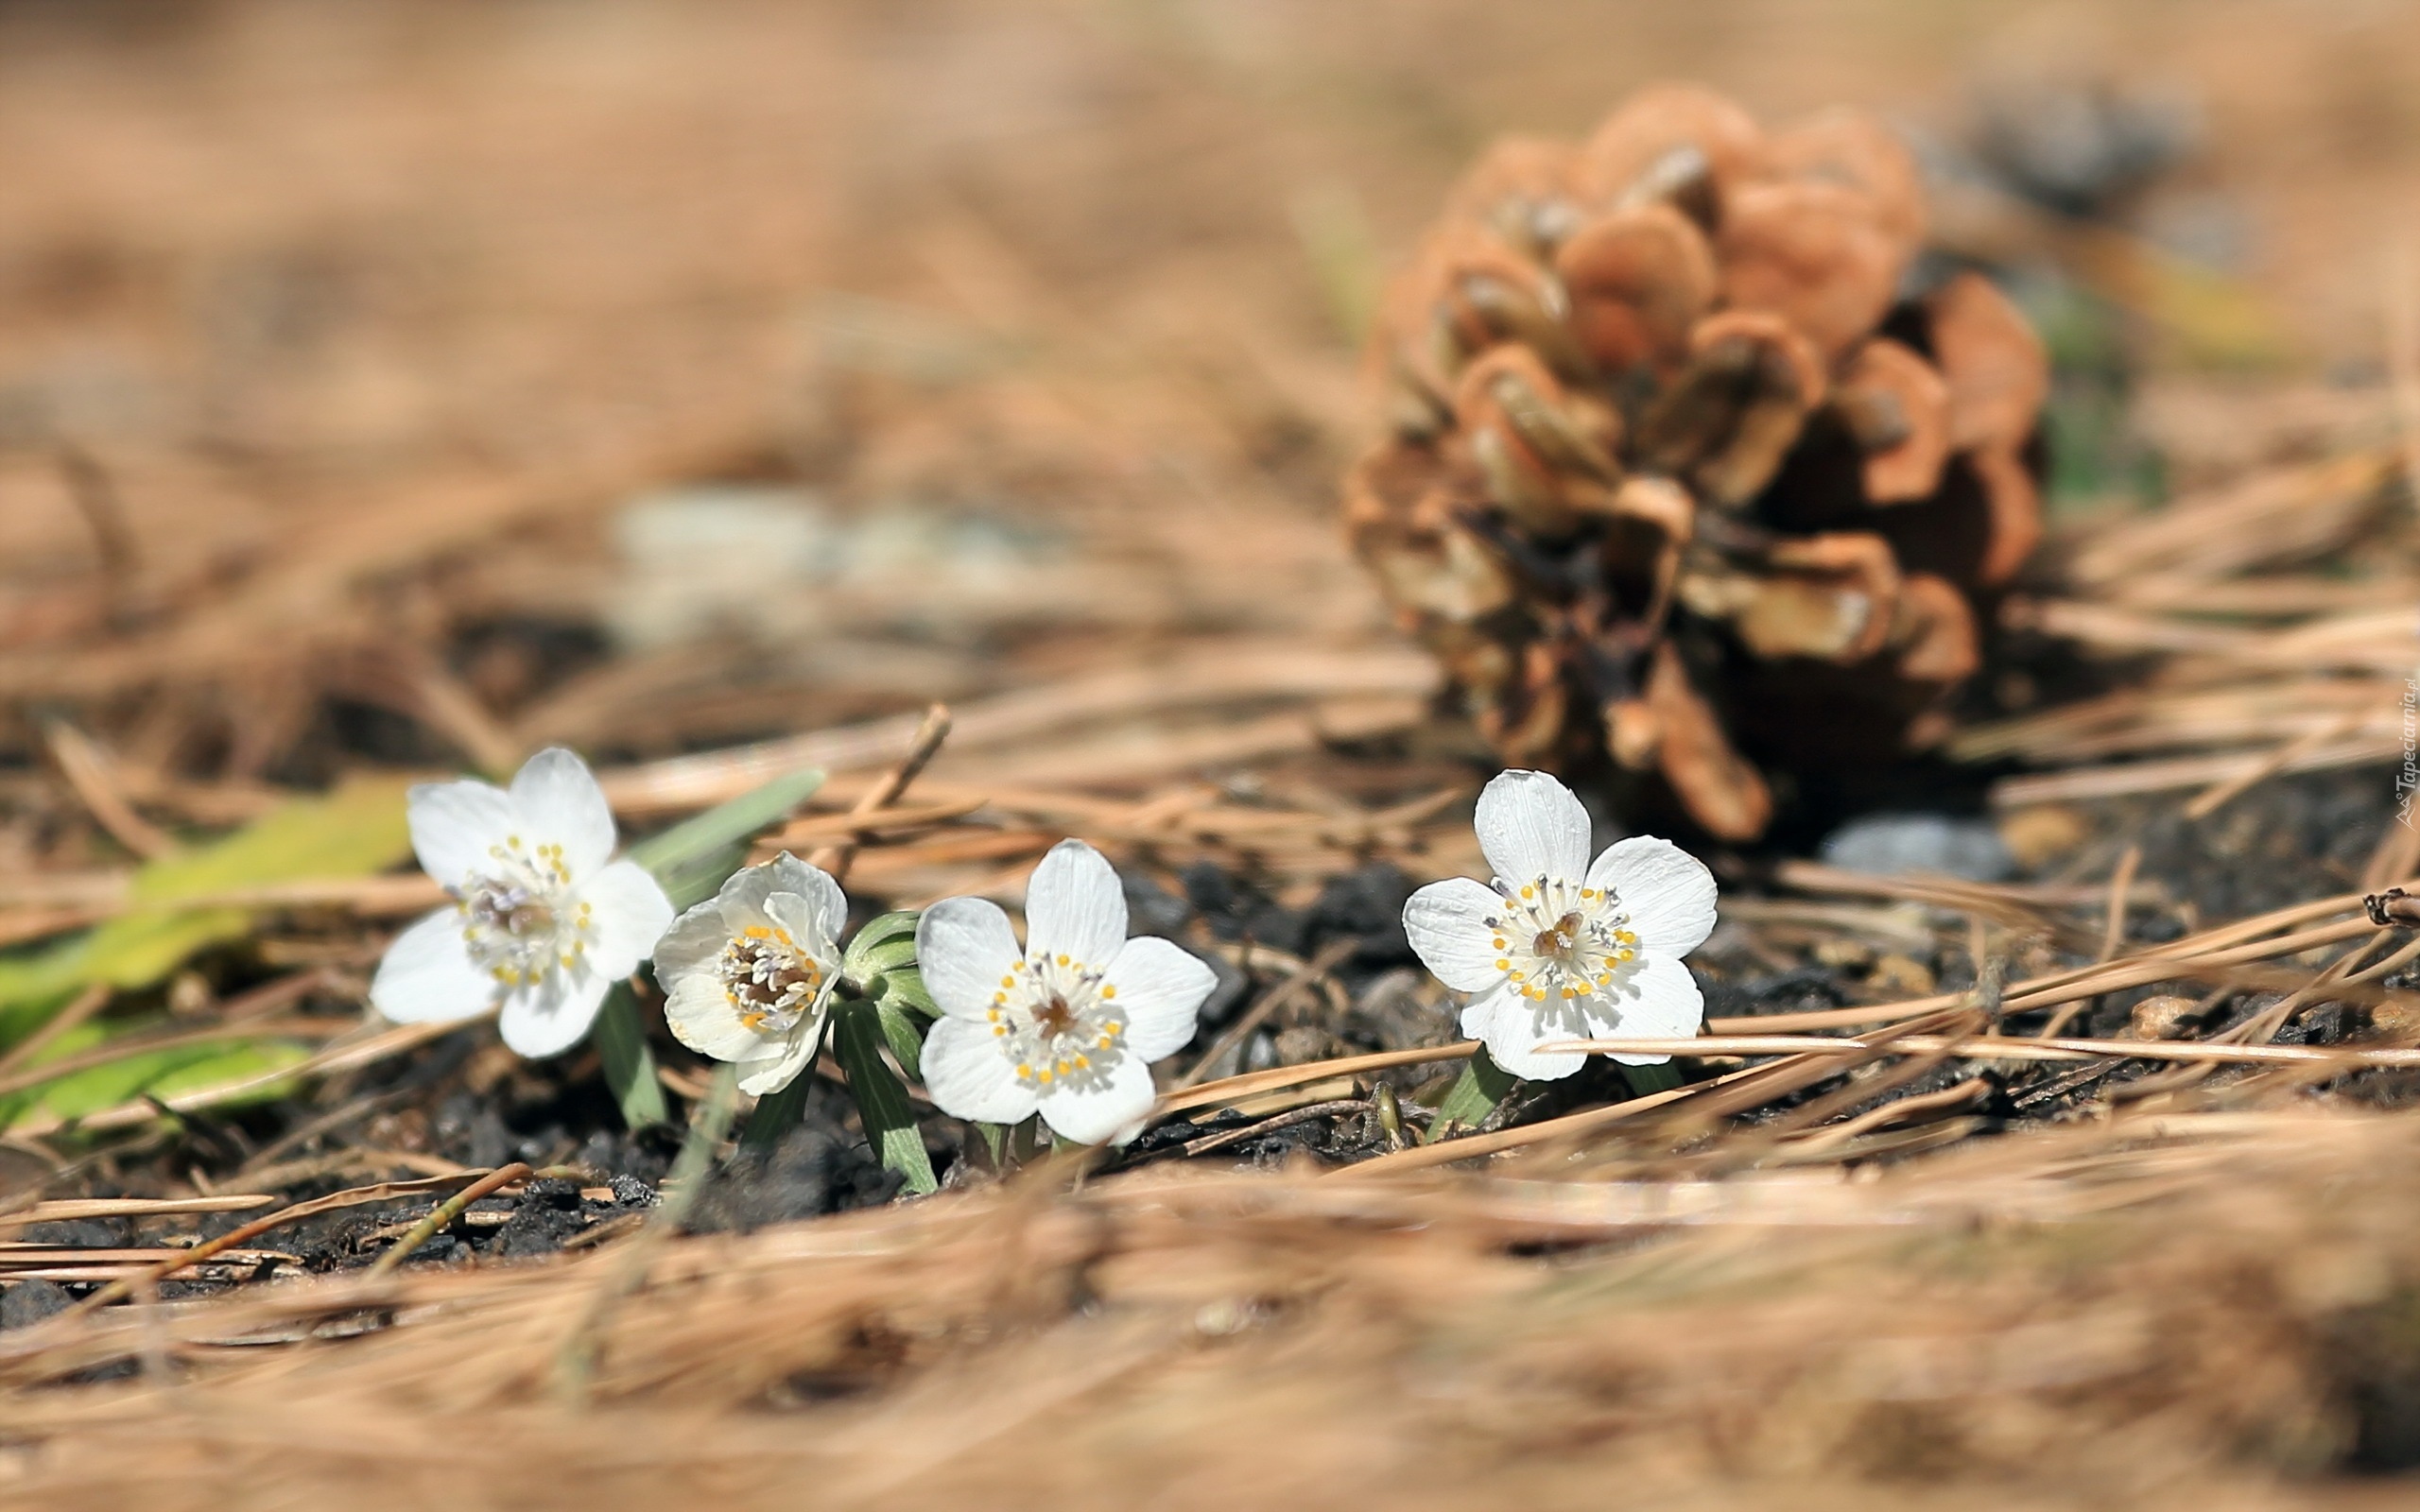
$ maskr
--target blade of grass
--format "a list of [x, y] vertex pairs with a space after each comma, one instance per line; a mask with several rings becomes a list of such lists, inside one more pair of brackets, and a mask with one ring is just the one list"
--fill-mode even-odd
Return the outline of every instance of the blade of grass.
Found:
[[779, 822], [822, 785], [826, 775], [819, 768], [808, 768], [781, 775], [742, 795], [631, 846], [628, 856], [648, 870], [666, 889], [677, 910], [685, 908], [713, 895], [744, 858], [748, 839]]
[[186, 900], [295, 880], [359, 876], [380, 871], [409, 855], [401, 782], [366, 780], [346, 784], [327, 796], [291, 801], [224, 839], [147, 864], [134, 874], [130, 911], [94, 930], [31, 955], [0, 957], [0, 1046], [19, 1044], [90, 985], [132, 989], [159, 983], [200, 950], [245, 936], [254, 914], [243, 906], [181, 907]]
[[633, 1130], [672, 1122], [656, 1063], [648, 1045], [635, 995], [628, 983], [615, 983], [603, 1002], [593, 1031], [609, 1089], [614, 1092], [627, 1129]]

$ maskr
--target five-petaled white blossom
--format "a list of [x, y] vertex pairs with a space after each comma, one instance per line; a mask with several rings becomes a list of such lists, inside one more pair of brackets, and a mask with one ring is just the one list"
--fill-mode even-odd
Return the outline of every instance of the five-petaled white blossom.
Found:
[[1155, 1098], [1148, 1065], [1182, 1048], [1194, 1035], [1198, 1012], [1217, 981], [1208, 966], [1166, 938], [1127, 936], [1128, 912], [1121, 885], [1106, 858], [1080, 840], [1056, 845], [1032, 873], [1027, 898], [1028, 944], [1020, 950], [1003, 910], [983, 899], [954, 898], [934, 904], [921, 918], [916, 947], [925, 983], [944, 1016], [933, 1025], [922, 1053], [922, 1073], [935, 1106], [959, 1118], [1010, 1125], [1038, 1112], [1058, 1137], [1080, 1143], [1121, 1142], [1138, 1131]]
[[[1677, 1039], [1696, 1036], [1703, 1019], [1703, 994], [1681, 958], [1703, 941], [1715, 923], [1716, 885], [1706, 867], [1664, 838], [1622, 839], [1590, 860], [1591, 826], [1585, 810], [1568, 787], [1545, 773], [1513, 769], [1492, 779], [1478, 801], [1475, 830], [1495, 879], [1492, 886], [1461, 877], [1419, 888], [1405, 907], [1404, 921], [1413, 951], [1446, 987], [1472, 995], [1460, 1019], [1463, 1034], [1482, 1041], [1498, 1067], [1525, 1079], [1556, 1079], [1570, 1074], [1585, 1062], [1581, 1052], [1541, 1052], [1541, 1044], [1593, 1038]], [[1621, 1055], [1613, 1057], [1629, 1064], [1662, 1063], [1668, 1055]]]
[[568, 1049], [585, 1034], [610, 987], [645, 959], [673, 915], [656, 880], [632, 861], [610, 861], [617, 833], [604, 795], [584, 763], [569, 750], [550, 748], [531, 757], [506, 790], [473, 780], [413, 786], [407, 798], [408, 830], [421, 865], [455, 900], [397, 936], [381, 963], [369, 993], [377, 1011], [396, 1022], [451, 1021], [497, 1009], [504, 1042], [525, 1057], [544, 1057]]
[[822, 1033], [841, 963], [839, 939], [848, 908], [842, 889], [831, 876], [786, 852], [770, 862], [741, 870], [726, 881], [717, 896], [685, 911], [655, 947], [654, 970], [666, 993], [666, 1018], [676, 1038], [701, 1054], [738, 1065], [740, 1091], [759, 1096], [781, 1091], [810, 1064]]

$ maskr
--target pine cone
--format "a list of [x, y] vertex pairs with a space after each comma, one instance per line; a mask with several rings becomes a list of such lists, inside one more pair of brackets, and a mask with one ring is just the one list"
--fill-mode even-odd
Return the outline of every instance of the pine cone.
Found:
[[1345, 505], [1352, 541], [1404, 622], [1440, 659], [1464, 706], [1508, 764], [1581, 773], [1606, 767], [1661, 783], [1707, 832], [1740, 840], [1762, 833], [1774, 806], [1763, 771], [1874, 761], [1906, 749], [1944, 722], [1922, 717], [1977, 668], [1984, 601], [2023, 564], [2040, 536], [2035, 420], [2048, 384], [2043, 348], [2014, 308], [1979, 274], [1959, 272], [1916, 298], [1902, 297], [1926, 227], [1920, 180], [1907, 149], [1870, 116], [1834, 112], [1770, 136], [1730, 101], [1694, 87], [1660, 86], [1632, 98], [1582, 146], [1527, 137], [1501, 141], [1468, 173], [1383, 305], [1372, 353], [1386, 381], [1392, 435], [1350, 472]]

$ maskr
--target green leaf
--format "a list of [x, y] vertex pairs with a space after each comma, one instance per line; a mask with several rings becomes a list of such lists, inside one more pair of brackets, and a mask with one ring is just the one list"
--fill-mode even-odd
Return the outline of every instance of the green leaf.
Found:
[[885, 1166], [905, 1176], [909, 1191], [929, 1194], [938, 1187], [904, 1088], [879, 1053], [884, 1038], [874, 1004], [852, 999], [835, 1005], [833, 1024], [834, 1049], [858, 1108], [866, 1137]]
[[985, 1143], [993, 1167], [996, 1169], [1003, 1166], [1007, 1140], [1011, 1126], [994, 1123], [977, 1122], [973, 1125]]
[[1620, 1070], [1634, 1095], [1641, 1096], [1680, 1088], [1685, 1081], [1675, 1063], [1668, 1061], [1660, 1064], [1641, 1065], [1621, 1065]]
[[1489, 1117], [1517, 1083], [1517, 1079], [1495, 1064], [1483, 1047], [1477, 1048], [1459, 1078], [1438, 1107], [1425, 1143], [1433, 1142], [1459, 1126], [1478, 1126]]
[[626, 1127], [632, 1130], [655, 1125], [670, 1125], [670, 1113], [653, 1057], [648, 1045], [635, 997], [627, 982], [614, 984], [602, 1004], [593, 1030], [607, 1084], [616, 1097]]
[[[247, 1081], [290, 1068], [309, 1058], [310, 1049], [289, 1040], [223, 1041], [147, 1050], [133, 1048], [121, 1059], [91, 1067], [0, 1099], [0, 1126], [32, 1117], [71, 1121], [135, 1100], [147, 1093], [164, 1100], [199, 1090]], [[275, 1100], [291, 1090], [290, 1082], [268, 1082], [223, 1106]]]
[[[210, 1048], [212, 1053], [165, 1071], [143, 1089], [165, 1101], [208, 1089], [246, 1082], [295, 1068], [311, 1058], [311, 1047], [290, 1040], [239, 1040]], [[236, 1098], [221, 1099], [213, 1105], [218, 1108], [275, 1102], [290, 1094], [296, 1085], [291, 1079], [264, 1084]]]
[[920, 969], [911, 966], [888, 972], [881, 978], [880, 1001], [904, 1006], [930, 1018], [939, 1018], [942, 1011], [924, 982]]
[[371, 875], [410, 855], [402, 783], [389, 780], [353, 781], [323, 797], [292, 800], [228, 837], [147, 864], [134, 875], [131, 910], [86, 934], [37, 953], [0, 957], [0, 1046], [20, 1041], [84, 987], [98, 982], [124, 990], [161, 982], [197, 952], [247, 936], [254, 911], [241, 907], [182, 908], [188, 900], [287, 882]]
[[815, 767], [779, 776], [751, 791], [632, 845], [626, 854], [654, 875], [679, 911], [711, 897], [745, 858], [747, 842], [758, 833], [780, 821], [821, 786], [825, 773]]
[[940, 1010], [925, 986], [915, 959], [917, 912], [904, 911], [879, 916], [861, 929], [844, 953], [842, 975], [874, 1008], [885, 1041], [911, 1079], [920, 1077], [924, 1026], [914, 1015], [936, 1018]]
[[908, 942], [911, 950], [921, 918], [921, 911], [902, 910], [883, 914], [868, 921], [857, 933], [849, 946], [850, 954], [902, 941]]
[[[911, 1079], [921, 1080], [921, 1052], [924, 1027], [894, 996], [888, 994], [874, 1002], [883, 1038], [902, 1068]], [[894, 983], [899, 979], [895, 975], [885, 979], [887, 983]]]
[[[844, 952], [842, 967], [843, 975], [864, 984], [883, 973], [912, 965], [916, 959], [915, 913], [882, 915], [859, 931]], [[896, 921], [906, 919], [904, 932]]]

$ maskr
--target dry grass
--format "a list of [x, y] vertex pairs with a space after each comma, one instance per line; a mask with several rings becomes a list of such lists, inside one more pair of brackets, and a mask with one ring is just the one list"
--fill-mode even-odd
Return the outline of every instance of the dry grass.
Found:
[[[2185, 1504], [2222, 1485], [2231, 1506], [2334, 1504], [2309, 1474], [2409, 1451], [2420, 1418], [2412, 1355], [2420, 1123], [2305, 1107], [2273, 1112], [2179, 1110], [2003, 1141], [1865, 1178], [1782, 1171], [1710, 1182], [1540, 1162], [1480, 1177], [1137, 1174], [1066, 1189], [1064, 1176], [748, 1237], [688, 1241], [654, 1258], [642, 1287], [605, 1314], [593, 1375], [567, 1381], [564, 1349], [618, 1267], [613, 1253], [525, 1268], [318, 1282], [200, 1307], [132, 1308], [9, 1340], [11, 1504], [171, 1507], [218, 1505], [233, 1487], [259, 1505], [1336, 1505], [1373, 1494], [1402, 1505], [1751, 1505]], [[126, 1351], [176, 1378], [44, 1394], [25, 1387]]]

